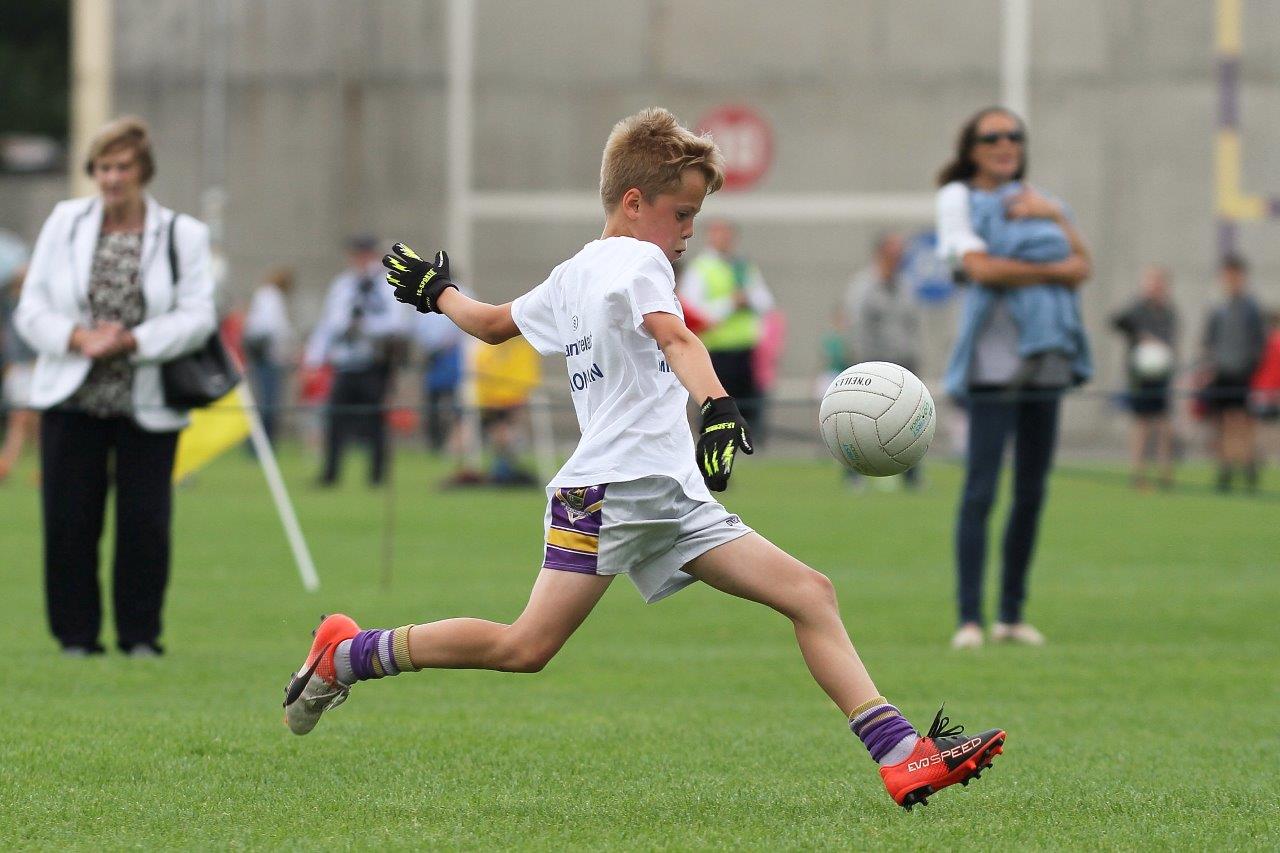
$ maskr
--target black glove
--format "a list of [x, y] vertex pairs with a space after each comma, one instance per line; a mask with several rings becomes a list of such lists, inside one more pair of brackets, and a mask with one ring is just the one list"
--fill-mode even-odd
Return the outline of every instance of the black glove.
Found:
[[438, 298], [445, 289], [458, 286], [451, 281], [448, 256], [444, 251], [437, 252], [434, 263], [424, 260], [405, 244], [398, 242], [392, 246], [392, 253], [383, 257], [383, 263], [389, 270], [386, 276], [388, 282], [394, 289], [394, 296], [400, 302], [412, 305], [421, 313], [440, 312], [437, 305]]
[[696, 462], [709, 490], [718, 492], [726, 489], [736, 453], [739, 449], [749, 455], [753, 453], [748, 427], [731, 396], [714, 399], [708, 398], [701, 407], [702, 424], [696, 447]]

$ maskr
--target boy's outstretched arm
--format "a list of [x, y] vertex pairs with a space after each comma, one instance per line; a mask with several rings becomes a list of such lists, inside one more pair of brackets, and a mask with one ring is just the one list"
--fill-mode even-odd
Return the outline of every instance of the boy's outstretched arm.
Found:
[[726, 397], [727, 393], [714, 371], [709, 354], [701, 340], [692, 332], [678, 316], [664, 312], [654, 312], [643, 315], [644, 327], [655, 340], [670, 367], [697, 404], [708, 398], [715, 399]]
[[439, 311], [450, 319], [463, 331], [488, 344], [497, 344], [519, 335], [519, 330], [512, 317], [511, 303], [494, 305], [470, 298], [454, 288], [445, 291], [438, 297]]
[[405, 244], [397, 242], [382, 263], [388, 268], [387, 279], [397, 300], [413, 306], [421, 313], [441, 313], [449, 317], [461, 330], [486, 343], [497, 344], [521, 334], [512, 317], [510, 303], [495, 305], [472, 299], [461, 293], [451, 278], [448, 255], [442, 251], [437, 252], [434, 261], [426, 261]]
[[737, 451], [753, 454], [748, 425], [716, 375], [706, 348], [678, 316], [663, 311], [644, 314], [643, 320], [645, 328], [657, 343], [668, 365], [700, 407], [702, 420], [695, 450], [695, 461], [710, 491], [725, 491]]

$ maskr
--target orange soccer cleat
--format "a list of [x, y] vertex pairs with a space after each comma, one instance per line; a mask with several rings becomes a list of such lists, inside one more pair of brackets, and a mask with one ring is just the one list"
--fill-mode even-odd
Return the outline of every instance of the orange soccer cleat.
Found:
[[295, 734], [303, 735], [311, 731], [324, 711], [337, 706], [346, 700], [350, 688], [337, 679], [334, 664], [334, 653], [341, 642], [354, 638], [360, 629], [351, 617], [341, 614], [326, 616], [314, 631], [310, 650], [302, 668], [294, 674], [285, 690], [285, 722]]
[[955, 783], [967, 785], [970, 780], [979, 778], [983, 770], [991, 766], [994, 756], [1002, 752], [1007, 733], [995, 728], [970, 736], [963, 735], [963, 726], [948, 727], [949, 722], [940, 708], [927, 734], [918, 741], [910, 756], [902, 762], [880, 768], [880, 774], [889, 793], [897, 803], [910, 811], [915, 804], [927, 805], [927, 797]]

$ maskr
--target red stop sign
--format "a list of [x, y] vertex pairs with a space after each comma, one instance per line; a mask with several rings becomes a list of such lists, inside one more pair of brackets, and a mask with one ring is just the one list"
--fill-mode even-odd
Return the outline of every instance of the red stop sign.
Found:
[[773, 137], [770, 124], [763, 116], [748, 106], [735, 104], [717, 107], [703, 117], [697, 126], [698, 133], [710, 133], [718, 145], [725, 159], [725, 173], [724, 190], [745, 190], [756, 184], [767, 172], [773, 160]]

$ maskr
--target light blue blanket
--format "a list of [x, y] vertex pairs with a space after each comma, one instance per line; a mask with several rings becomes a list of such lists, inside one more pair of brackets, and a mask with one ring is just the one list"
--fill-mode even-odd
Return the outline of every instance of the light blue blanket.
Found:
[[[959, 400], [967, 396], [969, 374], [977, 338], [998, 301], [1003, 299], [1019, 331], [1018, 350], [1023, 358], [1054, 351], [1063, 353], [1071, 360], [1074, 384], [1080, 384], [1092, 377], [1093, 369], [1077, 291], [1063, 286], [1048, 283], [1009, 288], [990, 287], [975, 283], [968, 288], [961, 311], [959, 334], [949, 362], [944, 381], [946, 392]], [[1054, 221], [1043, 219], [1011, 219], [1004, 213], [1007, 200], [1024, 189], [1020, 182], [1010, 182], [994, 191], [970, 190], [971, 223], [976, 234], [984, 240], [989, 255], [1037, 263], [1065, 260], [1072, 252], [1064, 231]]]

